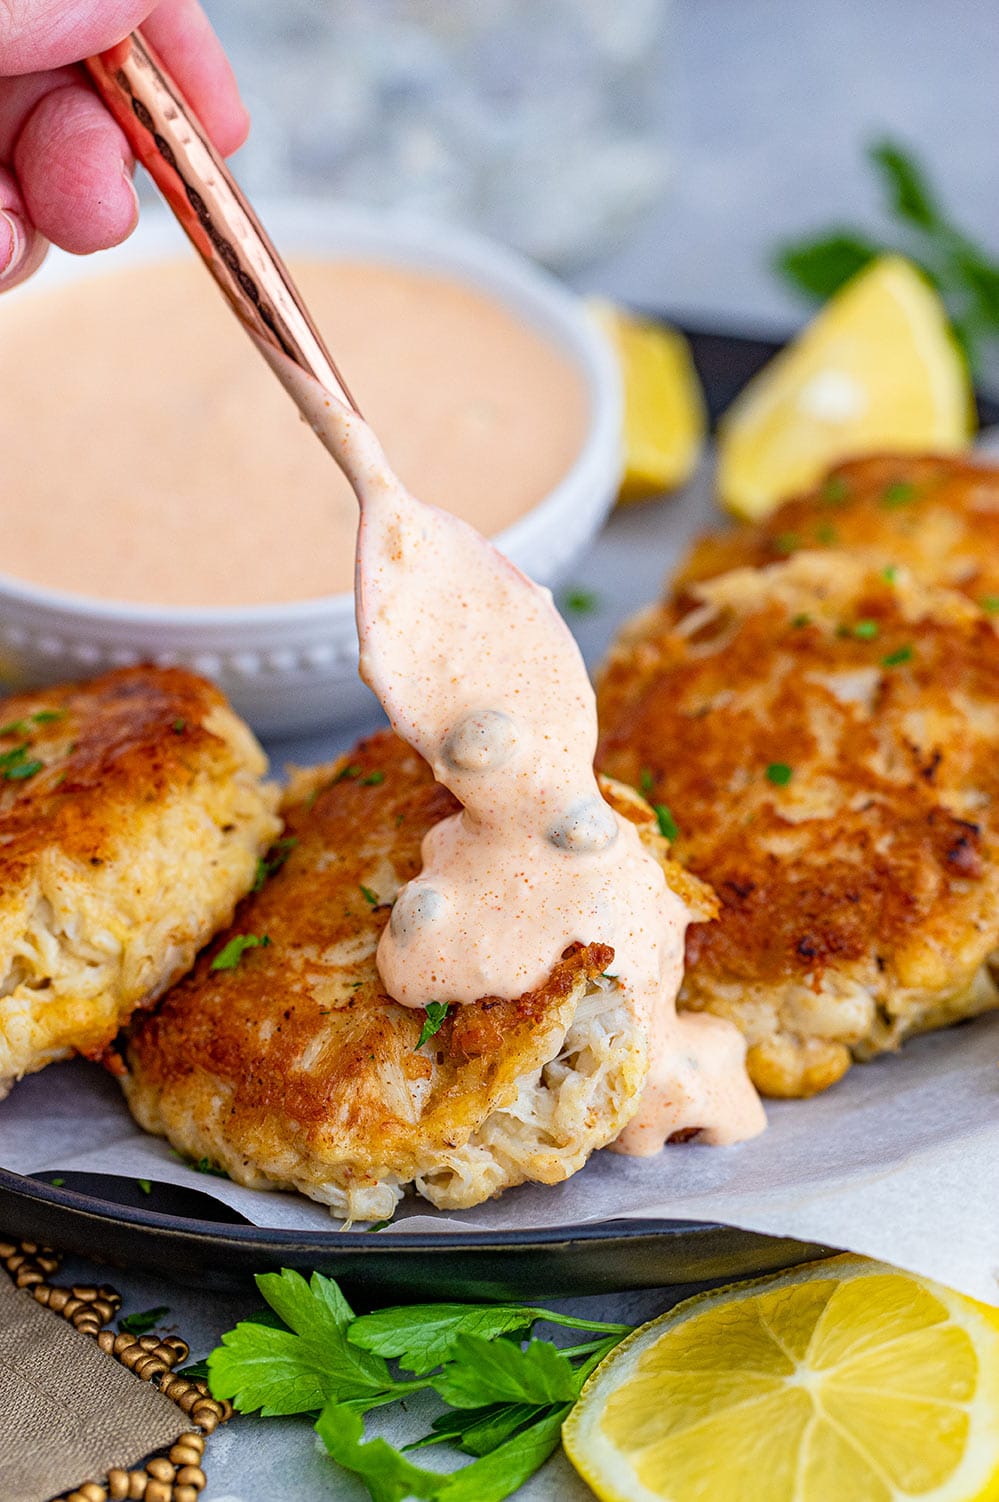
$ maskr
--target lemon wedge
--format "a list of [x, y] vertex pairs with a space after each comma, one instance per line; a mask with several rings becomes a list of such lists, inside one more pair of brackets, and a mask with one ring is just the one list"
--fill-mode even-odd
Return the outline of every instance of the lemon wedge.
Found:
[[974, 411], [967, 366], [953, 338], [942, 302], [921, 274], [902, 256], [881, 257], [850, 280], [826, 305], [800, 336], [751, 380], [723, 418], [719, 428], [719, 492], [722, 505], [738, 517], [756, 520], [768, 514], [783, 500], [814, 485], [835, 461], [874, 452], [958, 451], [967, 445]]
[[624, 470], [618, 501], [627, 504], [676, 489], [689, 479], [701, 455], [706, 429], [706, 411], [703, 394], [686, 339], [674, 328], [634, 318], [608, 301], [592, 300], [589, 308], [619, 357], [624, 391]]
[[564, 1428], [564, 1445], [572, 1464], [603, 1502], [847, 1502], [979, 1502], [999, 1497], [999, 1312], [887, 1265], [847, 1256], [693, 1297], [628, 1337], [592, 1374]]

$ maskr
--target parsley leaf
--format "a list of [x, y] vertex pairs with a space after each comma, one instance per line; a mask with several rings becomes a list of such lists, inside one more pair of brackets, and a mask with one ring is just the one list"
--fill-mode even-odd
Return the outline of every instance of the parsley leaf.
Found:
[[845, 230], [830, 232], [815, 239], [786, 244], [778, 250], [775, 260], [776, 270], [810, 296], [823, 301], [829, 298], [847, 281], [883, 252], [883, 247], [857, 233]]
[[[356, 1319], [336, 1284], [316, 1272], [308, 1283], [297, 1273], [285, 1271], [256, 1279], [271, 1308], [256, 1320], [241, 1323], [207, 1359], [212, 1393], [233, 1399], [239, 1409], [271, 1415], [318, 1411], [315, 1430], [332, 1459], [363, 1481], [373, 1502], [501, 1502], [526, 1482], [557, 1446], [563, 1424], [588, 1374], [629, 1329], [518, 1306], [424, 1305], [384, 1310]], [[382, 1438], [365, 1439], [364, 1414], [371, 1409], [430, 1387], [452, 1407], [434, 1420], [430, 1431], [406, 1447], [410, 1451], [443, 1444], [475, 1458], [461, 1469], [448, 1473], [421, 1468]], [[522, 1338], [539, 1320], [597, 1332], [600, 1338], [562, 1349], [538, 1338], [521, 1347]], [[393, 1357], [416, 1375], [411, 1381], [394, 1378], [385, 1359]]]
[[444, 1371], [433, 1379], [434, 1389], [454, 1408], [472, 1408], [496, 1401], [539, 1404], [574, 1400], [578, 1394], [577, 1377], [569, 1359], [550, 1342], [532, 1339], [523, 1350], [514, 1342], [462, 1333], [455, 1338]]
[[679, 830], [675, 820], [668, 806], [660, 803], [652, 804], [662, 836], [671, 842], [675, 842], [679, 836]]
[[486, 1340], [514, 1332], [526, 1333], [539, 1318], [546, 1317], [543, 1311], [515, 1306], [481, 1306], [462, 1304], [431, 1304], [381, 1310], [356, 1319], [349, 1334], [352, 1343], [382, 1356], [398, 1358], [401, 1366], [416, 1375], [427, 1374], [447, 1360], [456, 1340], [465, 1333]]
[[296, 836], [287, 836], [276, 841], [265, 857], [258, 858], [255, 879], [251, 890], [255, 893], [260, 891], [268, 879], [281, 869], [299, 842]]
[[270, 946], [270, 938], [266, 935], [245, 934], [233, 936], [213, 959], [210, 967], [211, 971], [232, 970], [237, 968], [245, 951], [249, 949]]
[[23, 761], [19, 760], [13, 765], [8, 766], [3, 773], [5, 780], [10, 781], [25, 780], [35, 775], [43, 769], [43, 763], [38, 760]]
[[359, 889], [366, 902], [373, 908], [380, 906], [380, 899], [377, 894], [369, 887], [363, 884], [359, 884]]
[[450, 1008], [449, 1004], [430, 1001], [425, 1008], [425, 1019], [414, 1051], [422, 1048], [425, 1043], [439, 1031], [449, 1013]]
[[500, 1502], [517, 1490], [543, 1465], [560, 1443], [562, 1426], [573, 1406], [568, 1403], [541, 1413], [535, 1422], [482, 1457], [449, 1476], [437, 1494], [442, 1502]]
[[889, 207], [897, 216], [924, 230], [936, 231], [944, 226], [944, 220], [929, 182], [917, 161], [897, 144], [888, 139], [871, 145], [868, 150], [868, 158], [879, 173], [889, 201]]
[[914, 654], [914, 650], [911, 644], [906, 644], [892, 652], [882, 658], [882, 666], [891, 667], [903, 664], [912, 660]]
[[363, 1479], [374, 1502], [402, 1502], [409, 1498], [418, 1498], [425, 1502], [436, 1502], [447, 1479], [438, 1473], [417, 1467], [381, 1437], [365, 1442], [363, 1419], [353, 1406], [332, 1402], [324, 1407], [314, 1427], [331, 1457], [345, 1468]]
[[367, 1404], [398, 1388], [400, 1396], [413, 1389], [411, 1384], [394, 1383], [382, 1358], [350, 1344], [345, 1336], [354, 1314], [336, 1283], [315, 1272], [308, 1284], [300, 1273], [284, 1269], [280, 1274], [264, 1274], [255, 1279], [260, 1292], [288, 1330], [245, 1320], [223, 1338], [223, 1344], [208, 1357], [211, 1390], [216, 1396], [230, 1398], [242, 1412], [259, 1409], [265, 1416], [315, 1411], [331, 1400], [343, 1402], [361, 1399]]
[[565, 612], [582, 615], [594, 613], [600, 608], [600, 597], [595, 591], [581, 587], [572, 587], [563, 592], [561, 599], [561, 604]]
[[388, 1308], [357, 1318], [351, 1328], [350, 1341], [383, 1356], [397, 1358], [405, 1369], [416, 1374], [424, 1374], [445, 1362], [458, 1336], [471, 1335], [487, 1340], [517, 1332], [528, 1332], [538, 1321], [620, 1337], [630, 1331], [630, 1326], [578, 1319], [553, 1313], [542, 1308], [514, 1305], [474, 1305], [458, 1303], [441, 1303]]
[[782, 787], [789, 784], [793, 775], [793, 770], [789, 765], [781, 763], [772, 763], [766, 767], [766, 778], [775, 786]]
[[895, 509], [910, 504], [915, 498], [917, 493], [916, 486], [910, 482], [902, 480], [897, 480], [887, 485], [882, 496], [882, 505], [889, 509]]
[[160, 1306], [143, 1311], [139, 1311], [118, 1320], [118, 1332], [140, 1336], [149, 1332], [163, 1320], [170, 1312], [169, 1306]]

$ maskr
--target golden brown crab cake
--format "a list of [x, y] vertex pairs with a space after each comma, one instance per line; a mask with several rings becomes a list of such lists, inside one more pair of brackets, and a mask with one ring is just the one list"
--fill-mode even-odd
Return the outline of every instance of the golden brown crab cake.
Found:
[[[432, 825], [459, 807], [416, 754], [387, 731], [365, 741], [337, 764], [298, 775], [285, 800], [286, 836], [271, 864], [280, 867], [240, 909], [235, 926], [201, 957], [194, 972], [167, 995], [156, 1012], [137, 1019], [127, 1050], [126, 1095], [138, 1122], [193, 1158], [207, 1157], [245, 1186], [298, 1189], [347, 1219], [390, 1217], [407, 1184], [440, 1208], [466, 1208], [524, 1180], [559, 1183], [616, 1136], [636, 1108], [647, 1070], [646, 1037], [612, 975], [613, 950], [599, 942], [568, 948], [541, 987], [512, 1001], [492, 998], [453, 1007], [437, 1031], [420, 1044], [427, 1016], [393, 1002], [382, 989], [375, 962], [376, 946], [399, 887], [421, 870], [421, 839]], [[640, 827], [689, 904], [704, 910], [710, 901], [697, 883], [667, 861], [648, 806], [624, 788], [614, 801]], [[231, 969], [214, 968], [234, 953], [233, 940], [252, 935], [260, 941]]]
[[922, 587], [901, 570], [893, 579], [844, 553], [805, 553], [782, 565], [735, 571], [692, 588], [692, 604], [656, 607], [626, 629], [604, 668], [598, 692], [602, 730], [598, 764], [668, 808], [680, 831], [672, 849], [683, 865], [713, 886], [721, 903], [719, 922], [689, 931], [681, 1007], [715, 1012], [734, 1021], [749, 1041], [748, 1066], [755, 1085], [772, 1095], [808, 1095], [829, 1086], [857, 1059], [895, 1048], [904, 1037], [995, 1007], [999, 998], [988, 964], [999, 937], [999, 638], [985, 616], [959, 593]]
[[691, 584], [746, 565], [760, 567], [784, 560], [797, 551], [830, 546], [863, 556], [879, 566], [906, 565], [920, 582], [957, 589], [993, 612], [999, 609], [999, 468], [943, 456], [881, 456], [856, 460], [837, 467], [810, 494], [786, 502], [762, 522], [709, 534], [696, 541], [680, 568], [672, 586], [677, 597]]
[[0, 1096], [15, 1079], [73, 1051], [99, 1057], [135, 1007], [151, 1002], [191, 966], [200, 947], [231, 918], [236, 904], [253, 882], [259, 855], [275, 838], [277, 789], [260, 783], [267, 764], [259, 745], [216, 688], [185, 670], [139, 667], [11, 698], [0, 705]]

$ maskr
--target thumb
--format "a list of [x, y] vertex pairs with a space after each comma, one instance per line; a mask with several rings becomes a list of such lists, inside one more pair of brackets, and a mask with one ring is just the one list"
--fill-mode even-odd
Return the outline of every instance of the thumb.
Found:
[[0, 5], [0, 76], [32, 73], [73, 63], [118, 43], [152, 11], [156, 0], [68, 0], [5, 0]]

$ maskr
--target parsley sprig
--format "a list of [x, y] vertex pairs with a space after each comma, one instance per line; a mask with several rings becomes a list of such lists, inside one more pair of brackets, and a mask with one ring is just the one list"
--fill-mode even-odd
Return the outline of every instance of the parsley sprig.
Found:
[[898, 141], [884, 140], [870, 145], [867, 155], [880, 180], [887, 213], [897, 222], [899, 234], [882, 240], [854, 227], [836, 227], [779, 248], [774, 265], [781, 275], [812, 298], [824, 300], [833, 295], [841, 285], [879, 255], [900, 252], [916, 263], [947, 303], [955, 334], [974, 370], [979, 364], [983, 342], [999, 337], [999, 260], [947, 216], [932, 182], [911, 152]]
[[[400, 1502], [411, 1497], [430, 1502], [501, 1502], [529, 1479], [558, 1446], [562, 1426], [590, 1372], [632, 1327], [573, 1318], [530, 1306], [442, 1304], [393, 1308], [356, 1318], [335, 1281], [314, 1273], [309, 1283], [295, 1271], [258, 1276], [258, 1289], [282, 1323], [243, 1322], [227, 1334], [207, 1362], [211, 1390], [245, 1412], [259, 1410], [265, 1417], [301, 1413], [316, 1414], [315, 1429], [332, 1459], [364, 1481], [373, 1502]], [[432, 1391], [447, 1407], [407, 1452], [444, 1444], [471, 1458], [470, 1463], [448, 1475], [417, 1464], [382, 1438], [365, 1439], [364, 1418], [367, 1412], [424, 1391]], [[540, 1321], [592, 1333], [593, 1338], [561, 1348], [533, 1334]]]

